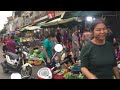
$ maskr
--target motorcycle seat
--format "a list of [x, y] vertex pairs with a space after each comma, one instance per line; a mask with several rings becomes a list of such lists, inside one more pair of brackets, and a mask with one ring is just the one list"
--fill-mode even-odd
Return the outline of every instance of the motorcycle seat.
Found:
[[16, 60], [14, 59], [19, 59], [19, 55], [16, 54], [11, 52], [7, 52], [7, 55], [9, 55], [11, 59]]

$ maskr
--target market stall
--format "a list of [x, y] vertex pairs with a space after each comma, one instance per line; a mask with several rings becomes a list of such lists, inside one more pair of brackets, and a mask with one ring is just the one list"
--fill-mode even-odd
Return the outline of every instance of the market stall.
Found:
[[[40, 31], [41, 28], [39, 26], [28, 26], [20, 30], [21, 31], [21, 33], [23, 35], [21, 39], [21, 41], [22, 43], [29, 43], [31, 47], [34, 47], [35, 45], [39, 44], [39, 39], [37, 37], [40, 34], [38, 32]], [[38, 30], [39, 30], [39, 31]]]

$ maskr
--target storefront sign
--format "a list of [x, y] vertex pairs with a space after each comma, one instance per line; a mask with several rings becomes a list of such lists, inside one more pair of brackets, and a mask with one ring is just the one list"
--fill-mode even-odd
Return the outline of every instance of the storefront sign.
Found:
[[50, 19], [55, 17], [55, 12], [53, 11], [48, 11], [49, 20]]
[[53, 18], [62, 14], [64, 11], [48, 11], [48, 13], [49, 19]]

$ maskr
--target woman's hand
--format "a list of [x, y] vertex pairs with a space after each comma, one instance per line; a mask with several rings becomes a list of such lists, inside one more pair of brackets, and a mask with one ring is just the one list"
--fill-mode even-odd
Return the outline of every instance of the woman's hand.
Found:
[[85, 67], [82, 67], [81, 70], [82, 73], [89, 79], [99, 79]]

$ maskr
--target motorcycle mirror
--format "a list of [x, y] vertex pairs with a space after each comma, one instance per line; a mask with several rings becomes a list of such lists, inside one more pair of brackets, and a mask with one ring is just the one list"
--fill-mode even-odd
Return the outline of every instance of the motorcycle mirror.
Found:
[[54, 47], [55, 51], [57, 52], [61, 52], [63, 50], [63, 46], [60, 44], [56, 44]]
[[11, 75], [11, 79], [22, 79], [21, 75], [18, 73], [12, 73]]

